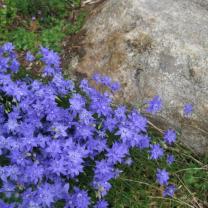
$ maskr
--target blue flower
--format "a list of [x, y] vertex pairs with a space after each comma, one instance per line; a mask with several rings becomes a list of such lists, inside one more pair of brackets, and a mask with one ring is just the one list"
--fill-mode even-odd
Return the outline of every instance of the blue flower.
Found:
[[95, 120], [93, 117], [93, 114], [89, 111], [88, 111], [85, 109], [81, 110], [81, 111], [79, 115], [80, 122], [82, 122], [87, 125], [93, 124]]
[[121, 87], [120, 83], [118, 82], [113, 82], [112, 84], [111, 82], [110, 89], [114, 92], [118, 91]]
[[0, 55], [0, 72], [6, 72], [8, 68], [9, 58], [5, 57], [1, 57]]
[[115, 108], [114, 115], [119, 122], [121, 122], [125, 120], [126, 118], [126, 116], [127, 110], [125, 106], [119, 106], [116, 110]]
[[175, 160], [175, 159], [174, 155], [169, 155], [171, 154], [167, 155], [167, 162], [170, 166]]
[[15, 59], [13, 59], [10, 66], [8, 67], [14, 72], [18, 72], [20, 65], [20, 63]]
[[150, 155], [150, 158], [154, 160], [156, 160], [160, 158], [164, 155], [164, 151], [159, 144], [155, 144], [151, 145], [151, 150], [149, 151]]
[[111, 133], [117, 126], [117, 122], [118, 124], [117, 120], [111, 117], [107, 118], [104, 122], [104, 127], [110, 131]]
[[74, 89], [74, 83], [70, 80], [68, 80], [64, 79], [64, 78], [60, 73], [56, 73], [56, 75], [55, 73], [51, 82], [51, 88], [53, 88], [56, 92], [57, 95], [61, 95], [62, 96], [66, 95], [69, 91], [73, 91]]
[[105, 200], [101, 200], [97, 202], [97, 204], [93, 207], [96, 208], [108, 208], [108, 204]]
[[147, 119], [140, 114], [139, 115], [138, 111], [134, 110], [129, 114], [128, 118], [130, 119], [131, 123], [129, 124], [133, 131], [134, 130], [135, 132], [135, 129], [138, 133], [142, 132], [146, 132], [147, 128]]
[[124, 162], [124, 164], [128, 165], [126, 166], [131, 166], [133, 162], [131, 158], [129, 156]]
[[165, 189], [163, 193], [163, 197], [173, 197], [176, 190], [176, 189], [175, 185], [170, 185], [172, 184], [168, 185]]
[[164, 169], [157, 169], [156, 178], [157, 183], [159, 183], [161, 185], [167, 185], [168, 183], [169, 177], [169, 173]]
[[188, 103], [184, 105], [183, 112], [185, 117], [187, 117], [191, 116], [191, 115], [193, 111], [193, 105], [189, 103]]
[[109, 149], [107, 154], [108, 160], [110, 163], [115, 164], [119, 162], [121, 163], [123, 158], [128, 154], [128, 147], [124, 144], [116, 142], [117, 143], [114, 143], [111, 149]]
[[123, 142], [127, 142], [127, 143], [132, 139], [133, 133], [131, 129], [127, 127], [121, 126], [117, 132], [116, 131], [116, 135], [120, 135], [120, 136], [123, 141]]
[[150, 138], [146, 135], [138, 135], [137, 138], [137, 145], [135, 145], [141, 149], [148, 148], [150, 145]]
[[101, 75], [98, 73], [94, 73], [92, 77], [94, 81], [98, 84], [101, 83]]
[[6, 43], [2, 46], [3, 53], [4, 52], [5, 53], [9, 53], [13, 52], [14, 47], [12, 43], [8, 42]]
[[111, 84], [112, 81], [110, 77], [106, 76], [102, 76], [101, 79], [101, 83], [105, 85], [110, 88]]
[[52, 50], [46, 49], [48, 48], [41, 47], [40, 49], [40, 53], [43, 57], [41, 59], [44, 63], [44, 64], [55, 68], [59, 68], [60, 66], [60, 58], [58, 54]]
[[30, 62], [34, 61], [35, 57], [33, 56], [31, 52], [27, 52], [26, 55], [25, 60], [26, 58], [26, 61]]
[[43, 70], [44, 74], [44, 76], [54, 76], [55, 74], [55, 69], [49, 65], [46, 65]]
[[55, 202], [56, 194], [55, 189], [54, 191], [53, 185], [51, 185], [47, 183], [46, 183], [44, 184], [43, 184], [38, 188], [37, 193], [37, 197], [36, 199], [39, 205], [42, 205], [44, 207], [46, 206], [51, 207], [51, 204]]
[[75, 193], [72, 195], [71, 200], [71, 205], [72, 205], [71, 207], [69, 203], [69, 207], [84, 208], [88, 208], [90, 204], [90, 198], [87, 193], [86, 191], [78, 189], [79, 188], [75, 188]]
[[70, 109], [74, 111], [79, 111], [83, 110], [85, 103], [85, 101], [83, 97], [79, 94], [74, 94], [72, 98], [69, 99], [70, 105]]
[[175, 143], [176, 139], [176, 132], [172, 129], [168, 129], [170, 130], [165, 131], [164, 136], [164, 140], [167, 144], [171, 145], [171, 144]]
[[13, 204], [8, 204], [3, 201], [0, 199], [0, 207], [3, 208], [14, 208], [16, 206]]
[[94, 73], [92, 78], [93, 78], [94, 81], [98, 84], [102, 84], [109, 88], [110, 89], [114, 92], [118, 91], [120, 88], [120, 83], [118, 82], [112, 82], [111, 78], [108, 76], [103, 76], [98, 73]]
[[160, 97], [158, 96], [154, 96], [153, 99], [148, 102], [148, 106], [146, 110], [146, 111], [150, 113], [155, 114], [161, 110], [163, 105], [163, 103]]

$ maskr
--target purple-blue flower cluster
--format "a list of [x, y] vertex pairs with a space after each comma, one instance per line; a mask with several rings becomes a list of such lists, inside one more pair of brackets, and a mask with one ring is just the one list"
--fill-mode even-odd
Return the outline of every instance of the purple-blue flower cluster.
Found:
[[[60, 60], [58, 54], [46, 48], [41, 48], [39, 54], [44, 65], [43, 70], [44, 76], [50, 77], [45, 81], [26, 79], [18, 80], [13, 78], [14, 73], [18, 72], [20, 65], [16, 58], [13, 45], [7, 42], [0, 49], [0, 96], [5, 98], [0, 103], [0, 155], [8, 160], [9, 164], [0, 166], [0, 177], [2, 184], [0, 192], [6, 193], [7, 198], [15, 193], [20, 202], [9, 205], [0, 200], [1, 207], [25, 208], [40, 207], [53, 207], [56, 202], [62, 199], [65, 203], [65, 208], [84, 208], [90, 207], [105, 208], [109, 206], [105, 200], [105, 196], [111, 188], [111, 180], [117, 178], [121, 172], [115, 165], [121, 163], [131, 165], [131, 160], [129, 152], [130, 148], [146, 149], [150, 154], [150, 158], [155, 160], [161, 158], [165, 153], [161, 146], [153, 143], [147, 133], [147, 119], [136, 110], [128, 111], [125, 106], [112, 107], [112, 95], [108, 92], [101, 93], [89, 85], [88, 80], [82, 80], [76, 88], [72, 81], [64, 79], [61, 73]], [[110, 78], [96, 74], [94, 78], [97, 83], [105, 85], [114, 92], [120, 88], [119, 82], [112, 82]], [[164, 170], [157, 170], [157, 182], [162, 185], [168, 185], [169, 174]], [[166, 133], [164, 139], [169, 144], [175, 142], [175, 135], [172, 131]], [[158, 104], [150, 103], [152, 111], [156, 112], [160, 108], [161, 102], [159, 98], [155, 98]], [[81, 183], [80, 176], [92, 178], [88, 185]], [[164, 195], [173, 196], [173, 188], [168, 186]], [[34, 61], [34, 56], [28, 52], [25, 59], [29, 62]], [[91, 198], [90, 190], [96, 192], [97, 200]], [[87, 175], [87, 169], [93, 172], [92, 176]], [[168, 158], [169, 164], [174, 159]], [[89, 185], [91, 189], [87, 190]]]

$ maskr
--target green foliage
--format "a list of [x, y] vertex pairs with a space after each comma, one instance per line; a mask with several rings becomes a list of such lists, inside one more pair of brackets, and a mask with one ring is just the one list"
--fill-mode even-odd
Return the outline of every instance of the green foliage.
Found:
[[17, 12], [25, 16], [40, 16], [40, 14], [43, 17], [54, 15], [53, 16], [59, 17], [59, 18], [64, 16], [68, 7], [70, 6], [70, 1], [64, 0], [21, 0], [8, 0], [9, 4], [16, 8], [17, 8]]
[[59, 201], [54, 204], [54, 208], [64, 208], [65, 202], [60, 200], [61, 201]]
[[[207, 169], [201, 169], [201, 168], [194, 165], [195, 164], [190, 164], [189, 168], [184, 172], [182, 179], [187, 186], [190, 187], [191, 191], [195, 192], [195, 193], [197, 197], [204, 196], [202, 197], [208, 201], [208, 195], [206, 195], [208, 192], [208, 174], [205, 170]], [[208, 169], [207, 170], [208, 172]]]
[[36, 47], [38, 42], [37, 41], [37, 35], [33, 32], [28, 31], [23, 28], [19, 28], [11, 32], [8, 37], [10, 42], [13, 42], [16, 47], [17, 50], [29, 50], [33, 51]]
[[[79, 7], [81, 2], [80, 0], [16, 0], [4, 0], [4, 6], [0, 8], [0, 43], [9, 42], [7, 41], [13, 42], [18, 50], [37, 50], [38, 45], [42, 45], [44, 46], [60, 52], [61, 48], [61, 43], [66, 35], [72, 35], [80, 30], [84, 22], [86, 14], [84, 12], [80, 12], [75, 19], [77, 19], [71, 24], [70, 19], [71, 12], [75, 7]], [[32, 20], [32, 17], [36, 17], [35, 21]]]
[[1, 27], [4, 27], [10, 24], [11, 24], [14, 19], [16, 15], [16, 9], [12, 7], [7, 6], [9, 5], [5, 5], [1, 7], [0, 8], [0, 23]]
[[77, 18], [75, 23], [74, 24], [70, 23], [68, 23], [66, 29], [66, 33], [70, 35], [71, 34], [77, 33], [81, 29], [83, 25], [85, 20], [86, 14], [85, 12], [81, 12]]
[[0, 8], [0, 35], [1, 33], [0, 38], [0, 44], [7, 41], [8, 30], [8, 26], [12, 24], [16, 16], [16, 8], [12, 7], [8, 6], [10, 5], [5, 5], [1, 7]]
[[69, 2], [72, 6], [77, 7], [79, 7], [81, 4], [81, 0], [69, 0]]
[[71, 35], [77, 33], [81, 28], [83, 26], [86, 14], [87, 13], [81, 12], [78, 16], [76, 22], [73, 24], [65, 20], [55, 21], [55, 26], [54, 26], [50, 28], [43, 29], [40, 35], [40, 44], [44, 46], [53, 49], [57, 51], [61, 51], [61, 50], [60, 46], [62, 41], [66, 35]]
[[40, 41], [42, 45], [46, 47], [51, 48], [57, 51], [60, 51], [60, 44], [63, 39], [65, 36], [64, 32], [63, 31], [63, 22], [59, 22], [61, 23], [49, 29], [47, 29], [43, 30], [40, 36]]

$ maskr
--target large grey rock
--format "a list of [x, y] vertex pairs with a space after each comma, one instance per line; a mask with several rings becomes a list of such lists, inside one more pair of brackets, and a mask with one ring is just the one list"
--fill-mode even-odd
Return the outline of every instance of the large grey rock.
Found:
[[[183, 142], [197, 152], [202, 153], [208, 152], [208, 0], [202, 0], [107, 0], [104, 4], [100, 6], [88, 20], [85, 27], [86, 33], [83, 44], [85, 51], [85, 55], [81, 58], [76, 66], [77, 72], [90, 76], [93, 72], [98, 71], [103, 74], [107, 74], [118, 80], [122, 83], [123, 89], [119, 96], [120, 100], [134, 104], [141, 103], [155, 95], [161, 96], [164, 102], [164, 108], [157, 118], [158, 124], [170, 124], [181, 130], [182, 136], [180, 137]], [[184, 119], [182, 113], [184, 103], [193, 103], [194, 107], [194, 115], [189, 119]]]

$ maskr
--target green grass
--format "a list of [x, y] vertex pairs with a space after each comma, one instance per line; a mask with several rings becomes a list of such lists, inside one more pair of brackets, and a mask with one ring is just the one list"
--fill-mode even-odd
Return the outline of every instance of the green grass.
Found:
[[15, 46], [17, 50], [29, 50], [33, 51], [38, 45], [38, 43], [37, 34], [36, 34], [33, 32], [27, 31], [27, 30], [23, 28], [19, 28], [15, 30], [10, 32], [7, 37], [8, 37], [8, 41], [13, 43]]

